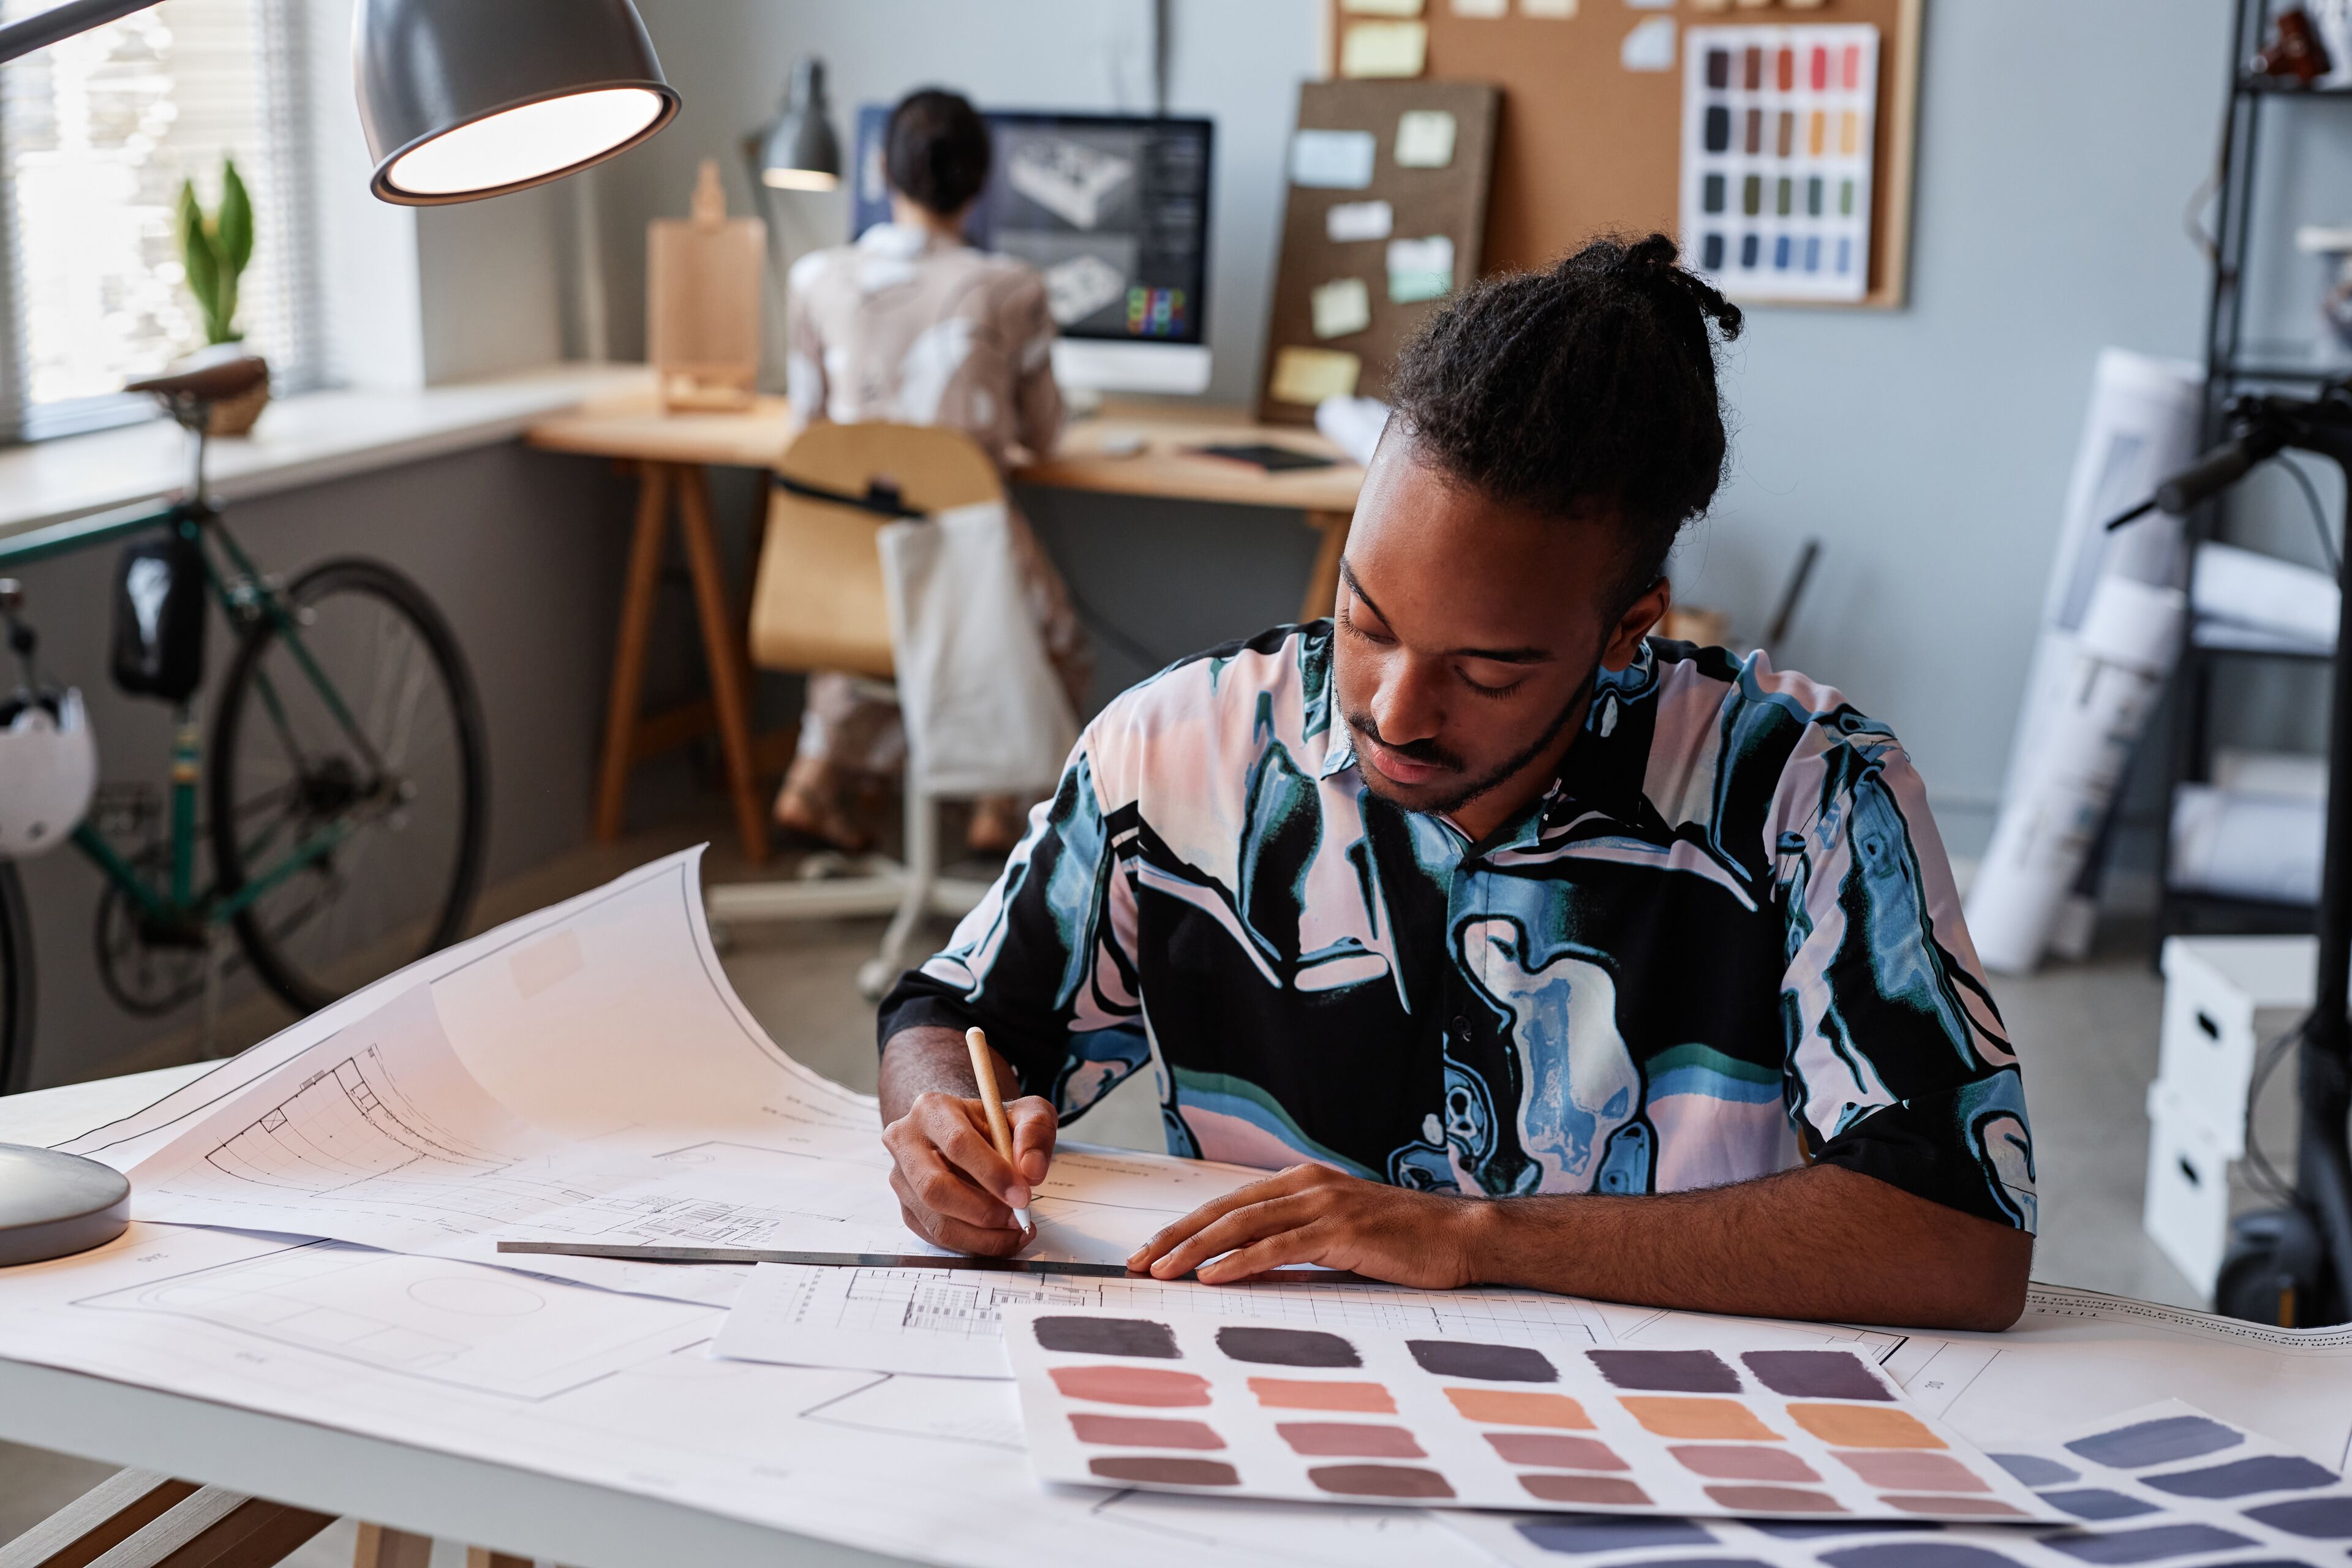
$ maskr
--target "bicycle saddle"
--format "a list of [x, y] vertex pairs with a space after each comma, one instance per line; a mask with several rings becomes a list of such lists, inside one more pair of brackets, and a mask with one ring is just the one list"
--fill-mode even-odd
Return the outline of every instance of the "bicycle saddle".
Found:
[[210, 404], [233, 399], [265, 383], [268, 373], [264, 359], [239, 349], [225, 353], [211, 352], [191, 356], [184, 368], [127, 384], [126, 392], [152, 394], [171, 402], [188, 401]]

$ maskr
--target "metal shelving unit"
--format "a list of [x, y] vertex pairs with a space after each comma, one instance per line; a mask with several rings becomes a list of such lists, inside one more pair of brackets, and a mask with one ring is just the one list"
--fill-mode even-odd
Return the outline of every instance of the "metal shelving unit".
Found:
[[[2229, 99], [2217, 193], [2216, 258], [2209, 302], [2202, 436], [2208, 447], [2223, 437], [2226, 404], [2241, 391], [2312, 386], [2352, 374], [2352, 352], [2296, 364], [2297, 350], [2310, 354], [2312, 345], [2248, 342], [2244, 331], [2246, 264], [2256, 235], [2255, 192], [2266, 119], [2308, 105], [2352, 103], [2352, 88], [2303, 88], [2246, 74], [2245, 64], [2261, 49], [2268, 22], [2267, 0], [2235, 0], [2232, 24]], [[2263, 901], [2172, 888], [2169, 804], [2173, 786], [2210, 780], [2216, 688], [2250, 662], [2333, 663], [2333, 650], [2216, 647], [2192, 633], [2179, 665], [2168, 745], [2166, 820], [2159, 830], [2158, 945], [2170, 934], [2306, 932], [2314, 929], [2316, 910], [2310, 904]], [[2189, 521], [2189, 545], [2228, 536], [2225, 507], [2209, 504]]]

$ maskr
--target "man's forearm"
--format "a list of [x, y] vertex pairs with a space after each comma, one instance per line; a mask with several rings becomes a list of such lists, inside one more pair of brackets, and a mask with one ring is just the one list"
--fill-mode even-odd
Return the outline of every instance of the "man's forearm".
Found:
[[[979, 1094], [963, 1036], [955, 1029], [940, 1026], [920, 1026], [901, 1030], [887, 1042], [880, 1065], [879, 1094], [881, 1118], [886, 1125], [904, 1116], [918, 1096], [933, 1091], [971, 1099]], [[998, 1056], [1000, 1092], [1009, 1099], [1019, 1094], [1018, 1081]]]
[[1711, 1190], [1626, 1197], [1583, 1195], [1468, 1201], [1458, 1215], [1471, 1279], [1620, 1301], [1754, 1316], [1986, 1329], [2007, 1328], [2021, 1310], [2032, 1252], [2029, 1234], [1947, 1208], [1841, 1167], [1822, 1165]]

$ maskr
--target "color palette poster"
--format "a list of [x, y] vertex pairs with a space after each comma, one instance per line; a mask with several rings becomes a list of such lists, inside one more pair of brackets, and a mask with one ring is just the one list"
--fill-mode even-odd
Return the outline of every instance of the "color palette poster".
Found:
[[2058, 1444], [1990, 1456], [2075, 1522], [2062, 1528], [1911, 1525], [1704, 1520], [1455, 1512], [1444, 1516], [1453, 1528], [1513, 1568], [2084, 1568], [2087, 1564], [2148, 1564], [2172, 1568], [2346, 1563], [2352, 1542], [2352, 1486], [2322, 1465], [2176, 1401], [2115, 1416]]
[[1391, 1331], [1306, 1329], [1176, 1314], [1141, 1315], [1028, 1306], [1005, 1309], [1005, 1344], [1019, 1388], [1033, 1467], [1045, 1480], [1329, 1502], [1844, 1520], [1864, 1518], [2031, 1521], [2063, 1517], [2012, 1476], [1916, 1410], [1866, 1360], [1848, 1350], [1651, 1350], [1420, 1338]]
[[1680, 211], [1685, 260], [1736, 300], [1858, 302], [1868, 290], [1879, 33], [1870, 25], [1694, 27], [1686, 32]]

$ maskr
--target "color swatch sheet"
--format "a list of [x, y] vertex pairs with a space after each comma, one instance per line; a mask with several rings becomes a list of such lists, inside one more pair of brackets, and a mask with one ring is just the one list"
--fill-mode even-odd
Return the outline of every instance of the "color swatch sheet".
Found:
[[1562, 1341], [1580, 1346], [1605, 1342], [1590, 1304], [1570, 1298], [1504, 1289], [1440, 1291], [1374, 1285], [1277, 1281], [1211, 1286], [1195, 1282], [1019, 1275], [972, 1269], [853, 1268], [761, 1264], [736, 1301], [712, 1350], [719, 1357], [803, 1366], [836, 1366], [924, 1375], [1010, 1379], [1000, 1320], [1006, 1308], [1024, 1305], [1153, 1314], [1170, 1311], [1333, 1330], [1384, 1329], [1436, 1338], [1502, 1333], [1536, 1342]]
[[1685, 259], [1734, 299], [1855, 302], [1868, 290], [1879, 34], [1869, 25], [1691, 27], [1685, 37], [1680, 215]]
[[1034, 1467], [1044, 1480], [1327, 1501], [1819, 1519], [2060, 1519], [2063, 1515], [1948, 1430], [1919, 1414], [1853, 1350], [1646, 1350], [1238, 1322], [1173, 1313], [1149, 1316], [1023, 1306], [1003, 1313]]
[[1899, 1532], [1871, 1523], [1733, 1521], [1583, 1516], [1448, 1513], [1447, 1523], [1517, 1568], [2084, 1568], [2084, 1564], [2223, 1564], [2343, 1563], [2352, 1534], [2352, 1490], [2336, 1472], [2176, 1401], [2115, 1416], [2059, 1445], [2031, 1445], [1990, 1456], [2075, 1523], [2059, 1529], [1908, 1524]]

